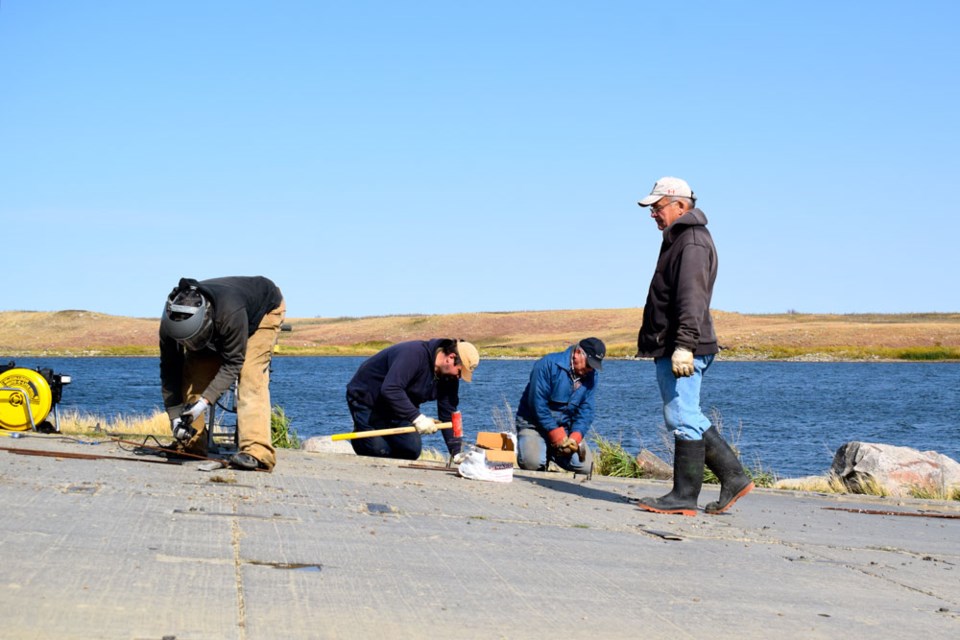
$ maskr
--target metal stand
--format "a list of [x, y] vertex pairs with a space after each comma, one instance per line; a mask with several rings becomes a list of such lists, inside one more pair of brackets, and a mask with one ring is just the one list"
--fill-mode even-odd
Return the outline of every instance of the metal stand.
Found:
[[[207, 435], [207, 448], [209, 453], [229, 454], [239, 450], [239, 435], [237, 425], [237, 381], [234, 381], [229, 390], [220, 397], [208, 410], [208, 417], [206, 429]], [[227, 416], [233, 415], [232, 419]]]

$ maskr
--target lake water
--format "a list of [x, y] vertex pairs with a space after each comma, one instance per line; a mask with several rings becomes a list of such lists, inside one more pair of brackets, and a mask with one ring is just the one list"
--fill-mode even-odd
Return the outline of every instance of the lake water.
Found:
[[[864, 440], [938, 451], [960, 461], [960, 363], [816, 363], [716, 361], [705, 376], [701, 403], [708, 416], [714, 408], [721, 414], [725, 432], [740, 446], [746, 462], [786, 477], [824, 473], [829, 468], [835, 449], [850, 440]], [[61, 408], [103, 416], [149, 414], [161, 407], [158, 358], [21, 358], [16, 365], [33, 368], [41, 365], [72, 376], [72, 384], [65, 388]], [[301, 438], [349, 431], [353, 428], [344, 398], [345, 386], [363, 359], [359, 357], [279, 357], [274, 359], [271, 389], [273, 403], [283, 407]], [[599, 389], [595, 431], [607, 438], [620, 441], [634, 453], [642, 446], [663, 453], [662, 414], [652, 360], [606, 361]], [[494, 428], [494, 409], [504, 410], [506, 402], [515, 408], [534, 362], [529, 360], [483, 360], [471, 384], [461, 383], [461, 406], [466, 436]], [[445, 450], [439, 434], [427, 438], [427, 446]], [[436, 416], [435, 405], [424, 405], [425, 413]]]

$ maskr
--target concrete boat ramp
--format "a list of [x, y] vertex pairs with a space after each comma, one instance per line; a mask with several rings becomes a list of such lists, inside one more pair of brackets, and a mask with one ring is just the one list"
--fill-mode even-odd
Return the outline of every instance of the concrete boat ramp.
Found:
[[[756, 490], [723, 516], [672, 517], [640, 512], [628, 498], [666, 492], [666, 483], [519, 471], [508, 485], [467, 480], [445, 470], [343, 455], [281, 450], [275, 473], [200, 470], [197, 461], [176, 465], [149, 463], [109, 442], [89, 447], [47, 436], [0, 440], [0, 638], [485, 638], [960, 638], [960, 504]], [[717, 487], [707, 487], [700, 505], [716, 498]], [[914, 515], [881, 515], [886, 510]], [[116, 457], [77, 458], [73, 454]]]

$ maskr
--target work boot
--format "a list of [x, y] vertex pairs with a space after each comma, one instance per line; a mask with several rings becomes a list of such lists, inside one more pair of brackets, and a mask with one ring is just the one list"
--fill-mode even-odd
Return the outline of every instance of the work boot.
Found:
[[746, 473], [735, 452], [723, 438], [715, 427], [711, 427], [704, 433], [705, 453], [705, 465], [720, 479], [721, 487], [719, 500], [709, 503], [705, 508], [705, 512], [709, 514], [717, 514], [722, 513], [728, 509], [739, 499], [751, 491], [755, 485]]
[[637, 504], [639, 509], [659, 513], [693, 516], [697, 514], [697, 499], [702, 488], [705, 451], [704, 440], [684, 440], [677, 438], [675, 442], [673, 488], [670, 493], [658, 498], [649, 497], [640, 499]]
[[233, 467], [242, 470], [254, 471], [260, 468], [267, 469], [266, 465], [250, 454], [245, 452], [237, 452], [229, 458], [229, 464]]

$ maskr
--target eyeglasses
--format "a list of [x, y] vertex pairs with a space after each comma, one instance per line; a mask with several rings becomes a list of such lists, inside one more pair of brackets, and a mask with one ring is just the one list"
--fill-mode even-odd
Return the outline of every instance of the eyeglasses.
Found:
[[651, 206], [651, 214], [657, 215], [664, 209], [671, 205], [679, 201], [674, 200], [659, 206]]

